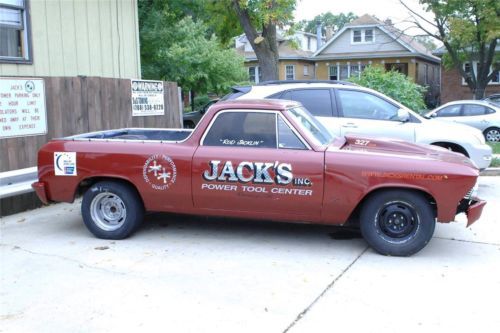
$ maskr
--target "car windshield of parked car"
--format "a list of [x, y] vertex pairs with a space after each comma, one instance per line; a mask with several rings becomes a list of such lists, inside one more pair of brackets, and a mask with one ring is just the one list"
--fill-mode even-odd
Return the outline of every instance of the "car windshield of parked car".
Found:
[[333, 141], [335, 137], [320, 123], [303, 107], [295, 107], [287, 110], [287, 112], [295, 121], [295, 122], [301, 126], [310, 138], [320, 145], [326, 145]]

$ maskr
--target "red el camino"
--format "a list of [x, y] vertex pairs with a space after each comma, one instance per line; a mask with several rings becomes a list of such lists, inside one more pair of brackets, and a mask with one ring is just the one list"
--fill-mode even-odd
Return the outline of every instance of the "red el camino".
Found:
[[214, 104], [194, 130], [124, 129], [90, 133], [52, 140], [40, 149], [38, 157], [39, 181], [32, 185], [42, 201], [72, 202], [78, 193], [83, 193], [82, 212], [84, 223], [96, 237], [110, 239], [122, 239], [133, 233], [141, 223], [145, 212], [150, 211], [251, 218], [292, 222], [336, 225], [359, 224], [363, 236], [372, 247], [382, 254], [404, 256], [418, 252], [431, 240], [436, 223], [453, 221], [457, 213], [467, 213], [469, 225], [480, 217], [485, 202], [473, 196], [478, 170], [469, 159], [462, 155], [434, 147], [366, 137], [334, 137], [297, 102], [273, 100], [239, 100]]

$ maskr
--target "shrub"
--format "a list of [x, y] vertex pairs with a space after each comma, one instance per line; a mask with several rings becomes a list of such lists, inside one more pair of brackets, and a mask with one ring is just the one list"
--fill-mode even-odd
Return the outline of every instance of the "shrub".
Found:
[[414, 111], [420, 112], [426, 109], [426, 107], [423, 96], [427, 89], [415, 83], [411, 79], [400, 73], [395, 71], [385, 71], [382, 67], [370, 66], [364, 70], [359, 78], [351, 78], [350, 81], [362, 86], [373, 89], [394, 99]]

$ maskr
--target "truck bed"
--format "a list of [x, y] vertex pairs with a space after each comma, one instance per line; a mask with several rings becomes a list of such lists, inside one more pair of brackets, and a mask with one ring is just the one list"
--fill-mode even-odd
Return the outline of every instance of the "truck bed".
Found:
[[146, 129], [142, 128], [138, 129], [132, 128], [127, 128], [125, 129], [120, 129], [103, 131], [86, 133], [62, 138], [64, 140], [90, 140], [94, 139], [107, 140], [128, 140], [151, 141], [183, 141], [191, 134], [192, 130], [180, 129]]

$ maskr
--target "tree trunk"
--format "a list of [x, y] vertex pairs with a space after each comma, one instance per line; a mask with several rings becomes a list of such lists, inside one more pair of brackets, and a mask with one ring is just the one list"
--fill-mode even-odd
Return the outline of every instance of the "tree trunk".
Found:
[[[277, 39], [276, 23], [268, 22], [263, 24], [261, 33], [259, 34], [253, 25], [247, 9], [241, 7], [238, 0], [232, 0], [234, 8], [244, 32], [254, 51], [258, 60], [263, 81], [274, 80], [278, 80], [279, 78], [278, 64], [279, 58]], [[258, 42], [256, 44], [256, 38]]]
[[485, 91], [486, 85], [481, 82], [478, 82], [476, 88], [474, 92], [474, 99], [476, 100], [480, 100], [484, 98], [485, 96]]

